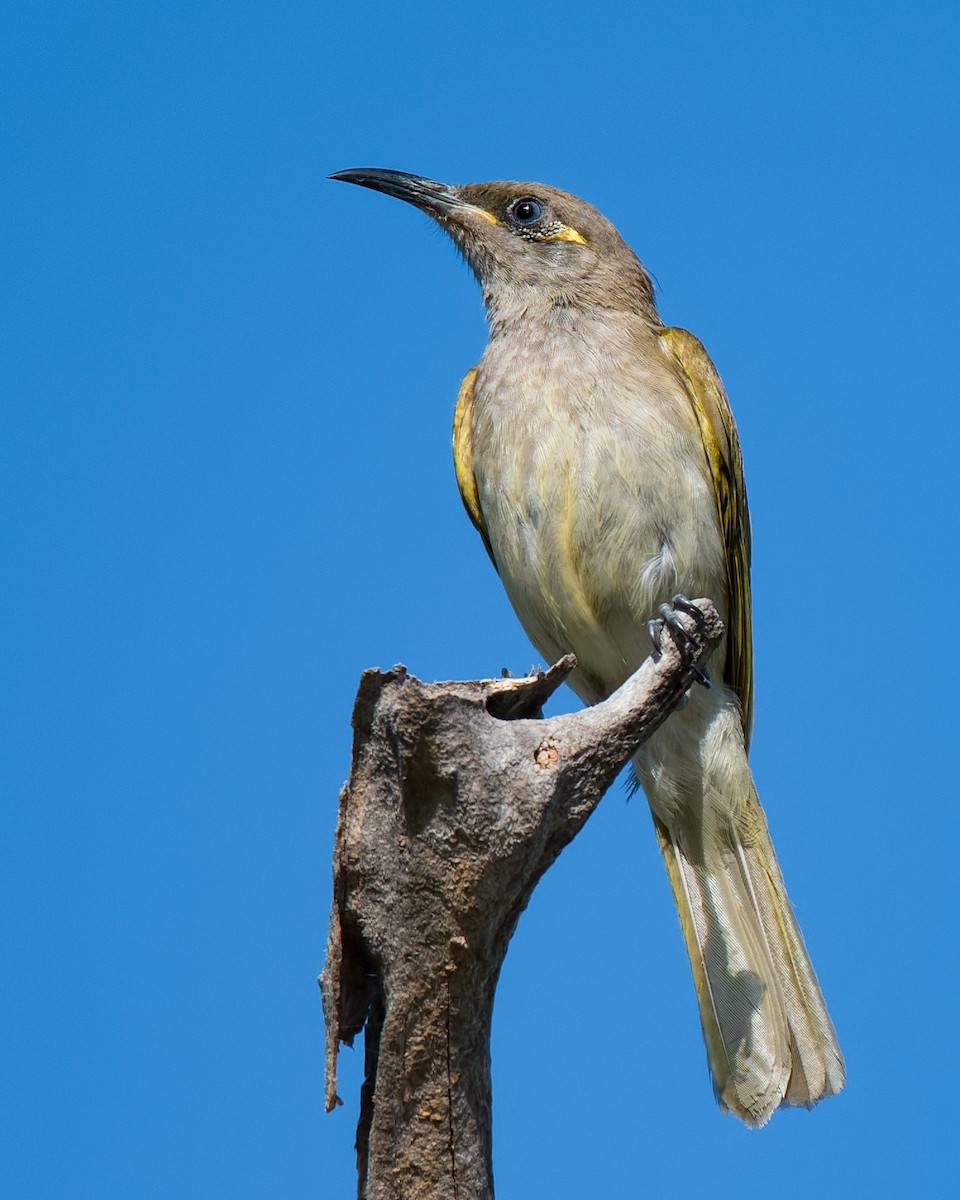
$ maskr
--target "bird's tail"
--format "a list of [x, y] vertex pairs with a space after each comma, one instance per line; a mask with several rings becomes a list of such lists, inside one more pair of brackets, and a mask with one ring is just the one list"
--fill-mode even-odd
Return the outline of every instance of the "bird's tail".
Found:
[[780, 1104], [812, 1107], [818, 1100], [841, 1091], [846, 1073], [834, 1029], [788, 898], [760, 804], [748, 772], [749, 794], [733, 830], [727, 822], [722, 834], [704, 828], [702, 836], [685, 839], [654, 815], [656, 830], [677, 906], [694, 977], [707, 1052], [719, 1104], [752, 1126], [762, 1126]]

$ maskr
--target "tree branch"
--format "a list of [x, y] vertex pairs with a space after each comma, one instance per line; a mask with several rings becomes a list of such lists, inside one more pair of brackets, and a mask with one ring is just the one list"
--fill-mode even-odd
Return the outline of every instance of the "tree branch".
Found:
[[334, 854], [334, 890], [326, 962], [320, 979], [326, 1025], [326, 1105], [336, 1105], [336, 1059], [340, 1041], [349, 1044], [365, 1025], [365, 1073], [357, 1138], [360, 1200], [485, 1200], [492, 1197], [489, 1036], [495, 985], [510, 936], [538, 880], [583, 824], [621, 768], [680, 702], [697, 677], [695, 670], [722, 638], [722, 624], [710, 600], [698, 600], [699, 618], [678, 609], [686, 638], [664, 629], [661, 654], [650, 657], [610, 699], [575, 714], [542, 719], [541, 705], [575, 666], [572, 656], [530, 678], [424, 684], [400, 668], [363, 672], [353, 712], [354, 744], [351, 777], [342, 791]]

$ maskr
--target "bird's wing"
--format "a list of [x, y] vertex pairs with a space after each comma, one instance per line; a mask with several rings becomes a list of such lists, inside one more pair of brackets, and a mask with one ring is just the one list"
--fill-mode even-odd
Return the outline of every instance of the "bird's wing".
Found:
[[496, 563], [480, 504], [473, 467], [472, 440], [472, 419], [474, 388], [477, 372], [475, 366], [464, 376], [456, 402], [453, 426], [453, 452], [456, 477], [462, 501], [470, 519], [482, 538], [487, 551], [496, 569]]
[[711, 474], [726, 554], [730, 610], [726, 613], [727, 637], [724, 682], [734, 690], [740, 701], [745, 735], [749, 746], [753, 714], [753, 680], [750, 575], [751, 534], [740, 447], [731, 409], [718, 373], [700, 342], [690, 332], [677, 328], [665, 328], [660, 334], [680, 367], [697, 417]]

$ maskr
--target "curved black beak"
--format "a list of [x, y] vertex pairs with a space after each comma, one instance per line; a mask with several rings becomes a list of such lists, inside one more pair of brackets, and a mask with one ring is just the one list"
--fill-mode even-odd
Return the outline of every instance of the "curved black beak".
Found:
[[431, 212], [446, 212], [463, 204], [451, 186], [409, 173], [379, 168], [356, 168], [336, 172], [330, 175], [330, 179], [342, 181], [369, 188], [406, 201]]
[[363, 186], [406, 201], [432, 216], [442, 218], [451, 216], [458, 211], [474, 213], [488, 221], [495, 221], [491, 214], [462, 198], [456, 187], [409, 173], [379, 168], [355, 168], [332, 173], [328, 178]]

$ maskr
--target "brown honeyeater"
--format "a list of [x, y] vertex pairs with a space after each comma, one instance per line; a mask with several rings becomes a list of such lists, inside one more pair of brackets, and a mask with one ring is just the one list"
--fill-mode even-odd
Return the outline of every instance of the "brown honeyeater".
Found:
[[595, 703], [615, 691], [650, 653], [649, 621], [675, 594], [711, 597], [726, 624], [712, 688], [698, 687], [635, 755], [633, 767], [648, 799], [690, 958], [710, 1067], [719, 1104], [753, 1126], [762, 1125], [779, 1105], [811, 1105], [843, 1088], [845, 1064], [783, 882], [747, 759], [753, 703], [749, 520], [736, 427], [720, 378], [700, 342], [684, 329], [665, 327], [658, 315], [649, 274], [609, 221], [582, 199], [538, 183], [500, 182], [451, 186], [402, 172], [358, 168], [332, 176], [406, 200], [432, 217], [449, 234], [480, 281], [489, 321], [489, 345], [462, 382], [454, 420], [454, 455], [459, 490], [524, 629], [548, 662], [572, 651], [578, 664], [569, 682], [584, 702]]

